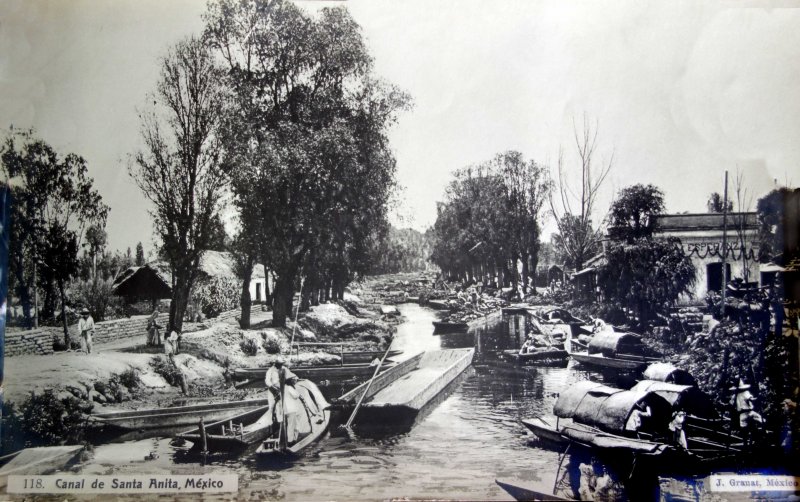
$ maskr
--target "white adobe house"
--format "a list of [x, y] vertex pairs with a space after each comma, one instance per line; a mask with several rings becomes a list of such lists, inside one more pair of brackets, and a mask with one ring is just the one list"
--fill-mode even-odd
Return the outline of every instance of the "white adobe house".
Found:
[[697, 273], [694, 291], [695, 299], [703, 299], [709, 291], [720, 291], [722, 287], [722, 265], [723, 233], [726, 234], [727, 249], [726, 266], [728, 279], [741, 278], [749, 282], [759, 282], [758, 245], [758, 221], [756, 212], [727, 213], [727, 231], [724, 232], [723, 213], [679, 214], [660, 215], [656, 217], [654, 238], [676, 237], [680, 239], [685, 254], [691, 257]]

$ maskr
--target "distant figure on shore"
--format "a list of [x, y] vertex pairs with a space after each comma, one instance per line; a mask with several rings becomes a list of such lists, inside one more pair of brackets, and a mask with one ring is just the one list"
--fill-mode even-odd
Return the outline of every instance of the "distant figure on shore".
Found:
[[178, 341], [180, 336], [177, 330], [172, 330], [169, 335], [165, 338], [164, 343], [164, 352], [167, 356], [171, 358], [178, 353]]
[[78, 330], [81, 337], [82, 347], [88, 355], [91, 353], [93, 344], [93, 337], [95, 329], [93, 317], [92, 318], [88, 309], [84, 308], [80, 311], [81, 318], [78, 322]]
[[739, 379], [739, 383], [737, 387], [731, 387], [730, 390], [735, 392], [734, 404], [739, 417], [739, 425], [743, 433], [744, 439], [746, 444], [752, 444], [759, 427], [763, 422], [761, 415], [755, 411], [753, 403], [755, 398], [750, 391], [750, 385], [744, 383], [743, 379]]
[[158, 320], [159, 312], [157, 307], [148, 319], [147, 328], [148, 337], [147, 340], [147, 344], [153, 346], [158, 346], [162, 344], [160, 331], [163, 327], [158, 324]]

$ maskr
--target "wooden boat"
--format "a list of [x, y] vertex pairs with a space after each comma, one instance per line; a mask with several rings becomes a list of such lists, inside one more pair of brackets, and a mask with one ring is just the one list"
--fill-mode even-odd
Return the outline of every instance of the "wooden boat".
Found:
[[76, 460], [85, 447], [79, 446], [59, 446], [28, 448], [4, 457], [1, 460], [6, 462], [0, 469], [0, 488], [6, 487], [9, 475], [32, 475], [45, 474], [63, 469]]
[[558, 362], [567, 360], [569, 357], [569, 353], [565, 350], [556, 348], [544, 347], [541, 349], [534, 352], [520, 354], [519, 351], [511, 349], [502, 351], [502, 354], [506, 357], [514, 360], [521, 364], [533, 362], [546, 362], [551, 361]]
[[447, 301], [445, 300], [428, 300], [427, 305], [429, 307], [436, 310], [449, 310], [449, 306]]
[[534, 417], [529, 419], [524, 419], [521, 421], [523, 425], [539, 438], [557, 445], [567, 444], [567, 439], [562, 436], [559, 430], [549, 422], [540, 417]]
[[[354, 364], [329, 365], [309, 366], [295, 366], [291, 367], [291, 371], [301, 379], [307, 379], [315, 381], [330, 380], [343, 380], [357, 378], [370, 377], [374, 373], [375, 367], [368, 363], [358, 363]], [[263, 382], [268, 368], [239, 368], [234, 371], [234, 377], [240, 379], [244, 379], [252, 381], [250, 386], [255, 387], [264, 387]], [[396, 363], [389, 361], [385, 361], [382, 367], [384, 371]]]
[[654, 362], [660, 361], [660, 357], [652, 357], [645, 355], [645, 349], [639, 336], [630, 333], [602, 332], [594, 335], [589, 343], [586, 352], [571, 352], [570, 357], [583, 364], [604, 368], [632, 370], [639, 370]]
[[[462, 348], [460, 349], [445, 349], [420, 353], [377, 376], [369, 387], [362, 404], [362, 412], [377, 414], [388, 417], [418, 412], [471, 364], [475, 348]], [[345, 394], [336, 400], [338, 404], [354, 404], [364, 392], [366, 383]]]
[[568, 356], [582, 364], [603, 368], [634, 370], [641, 369], [654, 361], [660, 360], [655, 358], [643, 358], [607, 357], [600, 355], [594, 355], [583, 352], [572, 352]]
[[329, 404], [317, 387], [309, 382], [300, 381], [295, 385], [305, 385], [308, 395], [313, 399], [317, 409], [322, 411], [323, 417], [321, 421], [315, 420], [309, 416], [307, 417], [310, 428], [309, 432], [301, 435], [296, 442], [282, 446], [278, 437], [265, 439], [261, 444], [256, 451], [256, 455], [260, 457], [267, 457], [278, 454], [297, 454], [305, 448], [320, 439], [327, 430], [329, 425], [331, 413], [329, 409]]
[[569, 501], [575, 499], [569, 499], [533, 490], [529, 488], [522, 486], [523, 484], [518, 481], [514, 481], [495, 479], [496, 484], [502, 488], [517, 501], [532, 501], [536, 502], [541, 501]]
[[[340, 353], [341, 355], [343, 364], [364, 363], [369, 363], [376, 359], [381, 359], [383, 356], [385, 351], [346, 351]], [[400, 355], [404, 352], [401, 350], [393, 350], [395, 349], [389, 351], [387, 358], [395, 357]]]
[[[250, 410], [228, 419], [210, 423], [204, 425], [207, 447], [209, 452], [229, 451], [238, 451], [267, 438], [272, 432], [272, 407], [268, 405]], [[193, 449], [202, 449], [202, 438], [201, 431], [198, 427], [181, 433], [176, 437], [193, 443]]]
[[239, 415], [249, 410], [269, 405], [269, 401], [266, 398], [207, 404], [138, 410], [112, 411], [94, 414], [89, 417], [92, 422], [125, 430], [134, 430], [164, 428], [196, 424], [202, 416], [207, 422], [218, 422]]
[[455, 322], [433, 321], [434, 330], [434, 334], [453, 333], [463, 333], [467, 332], [468, 328], [468, 324], [463, 322]]

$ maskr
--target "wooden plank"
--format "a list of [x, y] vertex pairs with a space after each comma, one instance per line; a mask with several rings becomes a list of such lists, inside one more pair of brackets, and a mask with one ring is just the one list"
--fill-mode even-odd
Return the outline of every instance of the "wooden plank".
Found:
[[[399, 363], [395, 366], [389, 368], [378, 375], [370, 387], [369, 391], [365, 397], [366, 400], [399, 378], [416, 368], [424, 354], [424, 351], [404, 361]], [[367, 384], [366, 382], [339, 397], [335, 401], [340, 403], [345, 402], [354, 402], [363, 392]]]

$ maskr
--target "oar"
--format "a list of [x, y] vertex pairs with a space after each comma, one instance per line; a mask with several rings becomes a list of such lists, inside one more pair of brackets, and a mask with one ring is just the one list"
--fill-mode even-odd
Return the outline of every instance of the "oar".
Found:
[[377, 376], [386, 358], [389, 353], [391, 346], [391, 340], [380, 362], [377, 366], [372, 377], [365, 387], [364, 391], [360, 397], [355, 408], [352, 413], [347, 422], [342, 428], [350, 429], [353, 422], [359, 409], [369, 390], [371, 385]]

